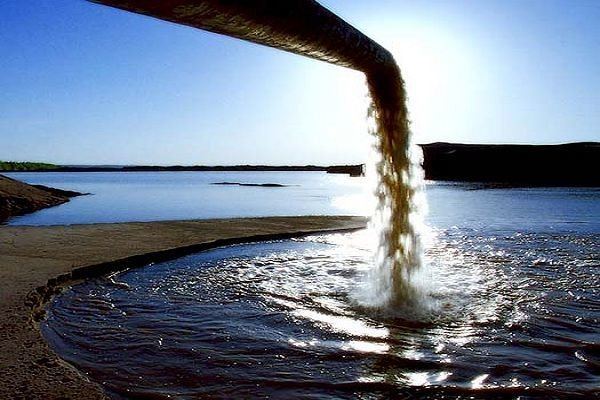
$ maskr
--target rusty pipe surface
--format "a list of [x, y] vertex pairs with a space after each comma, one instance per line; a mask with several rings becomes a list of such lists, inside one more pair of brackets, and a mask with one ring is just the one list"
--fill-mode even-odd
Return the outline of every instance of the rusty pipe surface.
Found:
[[395, 62], [390, 52], [314, 0], [88, 0], [96, 3], [106, 5], [168, 21], [238, 38], [361, 71], [367, 74], [384, 66], [393, 66]]

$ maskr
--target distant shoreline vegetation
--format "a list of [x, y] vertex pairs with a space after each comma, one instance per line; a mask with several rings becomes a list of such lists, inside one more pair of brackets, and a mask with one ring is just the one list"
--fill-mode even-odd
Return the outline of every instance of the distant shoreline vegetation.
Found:
[[0, 161], [0, 171], [8, 172], [27, 171], [41, 171], [52, 170], [60, 168], [61, 166], [53, 164], [48, 163], [32, 162], [20, 162], [4, 161]]
[[192, 166], [100, 166], [92, 165], [66, 166], [42, 163], [24, 162], [20, 163], [8, 162], [0, 162], [6, 168], [0, 168], [1, 172], [20, 172], [24, 171], [35, 172], [144, 172], [177, 171], [275, 171], [324, 172], [338, 174], [348, 174], [352, 176], [360, 176], [364, 175], [364, 164], [353, 165], [319, 166], [312, 165], [298, 166], [245, 165], [221, 166], [204, 166], [200, 165]]

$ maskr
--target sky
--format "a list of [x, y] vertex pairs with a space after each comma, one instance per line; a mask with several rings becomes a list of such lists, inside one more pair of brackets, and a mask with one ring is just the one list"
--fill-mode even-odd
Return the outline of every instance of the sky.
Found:
[[[51, 162], [61, 164], [153, 164], [157, 165], [298, 164], [322, 164], [363, 163], [368, 158], [371, 140], [367, 131], [366, 115], [367, 97], [362, 73], [234, 39], [76, 0], [1, 0], [0, 11], [0, 160]], [[600, 0], [461, 0], [445, 1], [421, 0], [321, 0], [324, 5], [394, 53], [406, 80], [414, 139], [419, 144], [439, 141], [471, 143], [531, 143], [544, 144], [600, 140]]]

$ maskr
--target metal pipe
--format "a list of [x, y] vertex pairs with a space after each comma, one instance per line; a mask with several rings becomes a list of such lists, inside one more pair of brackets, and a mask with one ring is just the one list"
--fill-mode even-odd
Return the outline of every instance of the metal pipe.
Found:
[[368, 75], [380, 69], [395, 66], [395, 61], [388, 51], [336, 15], [313, 0], [88, 0], [93, 2], [209, 31], [226, 35], [291, 52], [364, 72]]

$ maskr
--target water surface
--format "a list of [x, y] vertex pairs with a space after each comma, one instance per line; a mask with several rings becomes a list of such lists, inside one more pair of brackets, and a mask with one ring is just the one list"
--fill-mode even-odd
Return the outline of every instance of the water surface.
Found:
[[474, 186], [428, 185], [427, 190], [430, 205], [429, 228], [425, 233], [426, 267], [416, 281], [419, 288], [418, 304], [378, 313], [360, 306], [361, 284], [372, 263], [373, 238], [365, 231], [344, 235], [314, 236], [297, 240], [227, 247], [129, 271], [75, 286], [54, 300], [41, 331], [58, 354], [101, 383], [117, 398], [325, 398], [336, 399], [423, 398], [440, 399], [471, 398], [599, 398], [600, 376], [600, 220], [600, 192], [589, 189], [523, 189], [477, 190]]
[[[71, 199], [68, 203], [11, 219], [9, 225], [44, 225], [193, 219], [236, 217], [312, 215], [353, 215], [365, 213], [363, 205], [346, 199], [365, 195], [364, 179], [321, 172], [90, 172], [65, 173], [31, 172], [6, 174], [11, 177], [32, 184], [38, 184], [91, 194]], [[287, 187], [260, 187], [213, 185], [220, 182], [233, 182], [257, 184], [273, 183], [287, 185]]]

